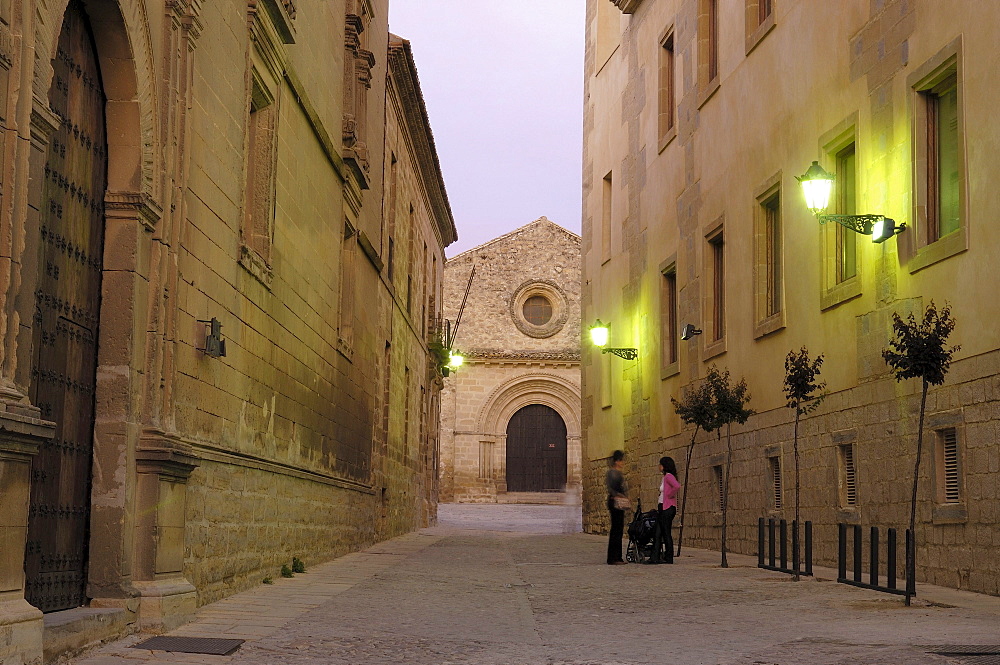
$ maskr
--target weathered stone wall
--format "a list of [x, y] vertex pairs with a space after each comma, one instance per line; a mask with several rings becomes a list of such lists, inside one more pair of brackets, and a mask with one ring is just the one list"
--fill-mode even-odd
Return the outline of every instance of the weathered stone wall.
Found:
[[[580, 324], [579, 311], [579, 238], [544, 218], [450, 259], [444, 273], [444, 316], [454, 322], [474, 265], [476, 270], [454, 347], [466, 356], [465, 366], [447, 378], [442, 396], [440, 473], [443, 501], [492, 502], [506, 493], [506, 430], [508, 420], [518, 409], [529, 404], [544, 404], [558, 411], [567, 426], [567, 485], [575, 491], [581, 483], [580, 452], [579, 365]], [[521, 304], [531, 294], [543, 295], [553, 306], [552, 318], [547, 325], [534, 326], [524, 320]]]

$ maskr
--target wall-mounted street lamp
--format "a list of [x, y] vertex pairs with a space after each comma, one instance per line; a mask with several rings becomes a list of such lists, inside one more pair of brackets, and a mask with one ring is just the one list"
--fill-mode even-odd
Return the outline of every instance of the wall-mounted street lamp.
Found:
[[637, 348], [618, 348], [606, 347], [609, 339], [609, 329], [607, 325], [603, 323], [598, 319], [593, 326], [589, 330], [592, 343], [596, 346], [601, 348], [601, 353], [611, 353], [626, 360], [632, 360], [638, 357]]
[[683, 326], [681, 330], [681, 339], [686, 341], [690, 339], [696, 335], [699, 335], [703, 333], [702, 329], [697, 328], [692, 324], [688, 323]]
[[443, 377], [448, 377], [452, 371], [457, 371], [464, 363], [464, 356], [459, 352], [453, 349], [448, 349], [448, 361], [440, 369]]
[[881, 243], [906, 229], [906, 223], [897, 224], [894, 220], [879, 214], [846, 215], [836, 214], [824, 214], [829, 205], [835, 176], [824, 169], [814, 160], [805, 173], [797, 178], [802, 187], [808, 208], [822, 224], [832, 221], [857, 233], [871, 236], [873, 243]]

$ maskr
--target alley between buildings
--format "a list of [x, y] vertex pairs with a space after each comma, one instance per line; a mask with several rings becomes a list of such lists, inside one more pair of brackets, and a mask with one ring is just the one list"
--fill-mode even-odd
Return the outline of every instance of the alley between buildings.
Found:
[[202, 608], [196, 621], [173, 632], [179, 635], [243, 638], [248, 641], [232, 656], [185, 655], [131, 648], [141, 638], [134, 636], [77, 659], [72, 665], [132, 665], [146, 663], [262, 665], [459, 664], [492, 665], [631, 665], [639, 663], [754, 665], [908, 665], [988, 662], [927, 653], [931, 645], [987, 645], [1000, 643], [1000, 599], [921, 585], [916, 606], [906, 609], [898, 598], [834, 583], [821, 571], [817, 579], [794, 583], [785, 575], [758, 570], [749, 557], [731, 556], [732, 568], [719, 569], [717, 552], [688, 549], [674, 566], [605, 566], [605, 537], [579, 533], [579, 506], [442, 505], [439, 525], [373, 547]]

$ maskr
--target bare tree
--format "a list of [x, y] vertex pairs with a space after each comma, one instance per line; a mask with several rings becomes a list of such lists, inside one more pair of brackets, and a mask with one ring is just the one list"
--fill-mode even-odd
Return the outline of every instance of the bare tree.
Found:
[[812, 411], [819, 406], [824, 396], [825, 382], [816, 382], [824, 359], [822, 354], [811, 360], [807, 347], [803, 346], [799, 351], [790, 351], [785, 360], [784, 393], [787, 399], [787, 407], [794, 409], [793, 447], [795, 496], [793, 530], [793, 579], [798, 582], [800, 578], [799, 566], [800, 558], [799, 546], [800, 512], [800, 459], [798, 441], [800, 417]]
[[920, 378], [922, 383], [918, 425], [917, 447], [914, 465], [909, 525], [910, 537], [906, 553], [907, 584], [904, 603], [909, 607], [914, 589], [916, 537], [915, 520], [926, 401], [929, 385], [942, 385], [949, 369], [954, 353], [960, 350], [960, 346], [948, 347], [947, 341], [955, 326], [955, 321], [951, 317], [951, 308], [946, 304], [939, 312], [932, 300], [924, 312], [922, 320], [918, 322], [912, 312], [904, 319], [897, 314], [893, 313], [893, 329], [894, 337], [882, 354], [898, 381], [913, 378]]
[[705, 379], [710, 388], [715, 408], [715, 425], [719, 428], [725, 424], [727, 431], [726, 465], [723, 482], [722, 505], [721, 556], [721, 567], [728, 568], [727, 553], [727, 533], [729, 492], [732, 460], [731, 427], [733, 423], [744, 424], [755, 412], [747, 406], [751, 398], [744, 378], [732, 385], [729, 371], [720, 372], [711, 370]]
[[[683, 389], [681, 399], [671, 398], [675, 411], [684, 423], [695, 426], [688, 448], [685, 465], [683, 491], [680, 514], [680, 525], [678, 534], [676, 556], [680, 556], [685, 518], [686, 501], [688, 493], [689, 472], [695, 444], [699, 430], [710, 432], [716, 428], [714, 402], [710, 384], [706, 380], [697, 386], [688, 386]], [[717, 369], [713, 366], [709, 371], [717, 373]]]

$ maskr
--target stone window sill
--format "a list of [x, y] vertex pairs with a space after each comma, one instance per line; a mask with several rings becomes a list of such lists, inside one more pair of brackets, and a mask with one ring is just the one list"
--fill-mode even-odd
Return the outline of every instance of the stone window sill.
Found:
[[776, 24], [775, 19], [775, 12], [772, 8], [770, 15], [758, 26], [750, 33], [746, 37], [745, 52], [748, 56], [758, 45], [774, 28]]
[[264, 258], [255, 250], [247, 245], [241, 245], [240, 256], [238, 263], [252, 275], [267, 289], [271, 291], [273, 279], [273, 271]]
[[964, 225], [956, 231], [932, 243], [918, 249], [916, 254], [907, 262], [906, 267], [912, 274], [943, 260], [964, 252], [968, 249], [967, 234]]
[[677, 136], [677, 132], [676, 121], [674, 125], [665, 134], [660, 137], [658, 148], [658, 154], [663, 152], [666, 148]]
[[824, 311], [828, 310], [855, 298], [860, 296], [862, 292], [860, 278], [855, 276], [825, 291], [821, 295], [821, 310]]
[[760, 321], [755, 325], [754, 332], [754, 339], [760, 339], [766, 336], [781, 330], [786, 326], [784, 309], [783, 310]]
[[702, 360], [707, 361], [721, 355], [727, 351], [727, 345], [726, 338], [725, 336], [720, 339], [706, 344], [705, 349], [704, 347]]
[[697, 105], [698, 109], [701, 109], [714, 95], [720, 87], [720, 76], [716, 75], [714, 79], [706, 83], [698, 92]]

